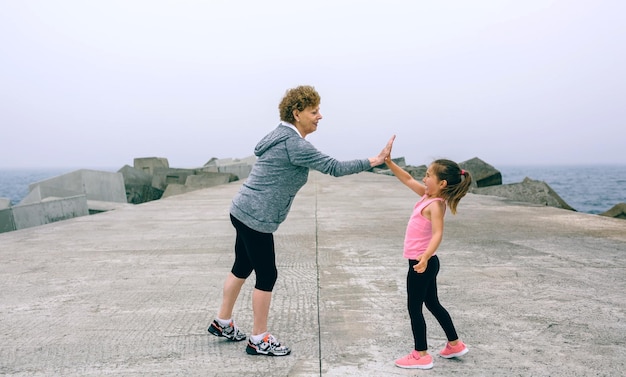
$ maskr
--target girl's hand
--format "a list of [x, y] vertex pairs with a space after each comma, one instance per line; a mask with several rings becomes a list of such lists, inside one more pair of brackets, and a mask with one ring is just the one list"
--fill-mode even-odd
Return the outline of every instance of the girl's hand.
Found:
[[418, 263], [419, 264], [414, 265], [413, 268], [417, 273], [422, 273], [426, 270], [428, 262], [427, 258], [421, 258]]

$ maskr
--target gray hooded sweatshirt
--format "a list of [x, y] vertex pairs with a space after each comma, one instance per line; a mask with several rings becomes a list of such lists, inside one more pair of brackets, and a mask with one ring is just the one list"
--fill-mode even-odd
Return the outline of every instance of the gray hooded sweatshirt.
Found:
[[320, 152], [309, 142], [302, 138], [293, 128], [280, 124], [278, 127], [261, 139], [255, 148], [256, 161], [248, 177], [232, 201], [230, 212], [233, 216], [250, 228], [263, 233], [273, 233], [286, 218], [296, 194], [307, 181], [310, 168], [336, 177], [362, 172], [370, 169], [369, 159], [363, 159], [348, 161], [339, 161]]

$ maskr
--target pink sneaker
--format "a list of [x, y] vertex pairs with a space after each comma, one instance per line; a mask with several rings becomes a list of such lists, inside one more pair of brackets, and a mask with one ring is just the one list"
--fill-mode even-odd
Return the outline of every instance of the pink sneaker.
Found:
[[433, 366], [433, 361], [431, 355], [420, 356], [416, 350], [413, 350], [411, 353], [404, 357], [400, 358], [395, 361], [395, 365], [401, 368], [422, 369], [431, 369]]
[[447, 343], [445, 347], [440, 351], [439, 355], [444, 358], [452, 358], [462, 356], [466, 354], [469, 350], [466, 346], [462, 341], [460, 341], [454, 346], [450, 345], [450, 343]]

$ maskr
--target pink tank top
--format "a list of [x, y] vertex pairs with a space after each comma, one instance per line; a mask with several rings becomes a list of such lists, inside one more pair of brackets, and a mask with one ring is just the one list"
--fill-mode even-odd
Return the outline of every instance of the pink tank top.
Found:
[[408, 223], [405, 235], [403, 256], [408, 259], [416, 260], [421, 255], [425, 252], [432, 237], [432, 226], [431, 221], [426, 218], [422, 215], [422, 210], [434, 201], [444, 201], [444, 198], [433, 198], [429, 199], [424, 195], [421, 200], [417, 202]]

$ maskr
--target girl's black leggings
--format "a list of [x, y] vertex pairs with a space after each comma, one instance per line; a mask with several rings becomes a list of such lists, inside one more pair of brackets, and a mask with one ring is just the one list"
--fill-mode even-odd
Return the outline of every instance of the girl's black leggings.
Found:
[[236, 230], [235, 255], [235, 260], [231, 272], [237, 277], [243, 279], [247, 279], [254, 269], [256, 276], [255, 288], [262, 291], [271, 292], [277, 279], [277, 270], [275, 260], [275, 253], [273, 233], [264, 233], [253, 230], [231, 215], [230, 216], [231, 221]]
[[452, 341], [458, 338], [453, 322], [448, 312], [440, 303], [438, 299], [436, 277], [440, 268], [439, 258], [434, 254], [429, 260], [425, 273], [417, 273], [412, 267], [419, 262], [415, 260], [409, 260], [409, 269], [407, 277], [407, 285], [408, 307], [415, 344], [415, 350], [420, 351], [428, 350], [426, 334], [426, 324], [424, 318], [422, 309], [424, 304], [429, 311], [433, 314], [445, 332], [448, 341]]

